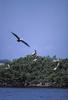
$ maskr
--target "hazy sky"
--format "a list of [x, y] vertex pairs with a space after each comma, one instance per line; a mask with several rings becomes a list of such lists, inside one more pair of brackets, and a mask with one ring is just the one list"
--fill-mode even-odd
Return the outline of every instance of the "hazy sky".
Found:
[[[55, 55], [60, 58], [63, 57], [63, 58], [68, 57], [68, 0], [0, 0], [0, 59], [11, 59], [20, 57], [25, 56], [31, 54], [36, 48], [38, 55], [45, 56], [49, 55], [51, 56]], [[32, 48], [30, 48], [25, 45], [21, 43], [17, 43], [16, 40], [16, 38], [10, 33], [13, 32], [14, 32], [25, 39], [31, 47]]]

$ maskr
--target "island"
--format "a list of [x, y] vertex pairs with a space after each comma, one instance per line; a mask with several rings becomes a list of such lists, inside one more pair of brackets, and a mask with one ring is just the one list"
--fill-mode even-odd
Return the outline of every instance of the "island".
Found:
[[11, 61], [9, 61], [3, 64], [4, 63], [0, 64], [0, 87], [61, 87], [68, 88], [68, 61], [67, 57], [66, 59], [57, 59], [56, 56], [51, 57], [49, 56], [44, 57], [40, 56], [32, 55], [26, 55], [28, 56], [17, 58], [19, 59], [14, 59]]

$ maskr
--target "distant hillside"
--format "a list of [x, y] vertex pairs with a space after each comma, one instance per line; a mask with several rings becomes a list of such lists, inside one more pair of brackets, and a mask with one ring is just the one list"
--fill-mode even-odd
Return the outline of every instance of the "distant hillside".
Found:
[[0, 63], [7, 63], [11, 61], [7, 59], [0, 59]]

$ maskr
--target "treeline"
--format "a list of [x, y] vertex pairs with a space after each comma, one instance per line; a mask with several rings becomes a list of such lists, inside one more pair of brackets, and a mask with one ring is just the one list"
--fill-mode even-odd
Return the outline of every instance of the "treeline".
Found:
[[40, 87], [68, 87], [68, 59], [63, 59], [57, 60], [57, 58], [55, 56], [52, 58], [48, 56], [48, 57], [35, 56], [29, 55], [28, 56], [19, 58], [20, 59], [16, 59], [10, 62], [3, 64], [5, 65], [0, 65], [0, 86], [3, 87], [3, 86], [10, 87], [30, 87], [32, 86], [37, 87], [35, 86]]

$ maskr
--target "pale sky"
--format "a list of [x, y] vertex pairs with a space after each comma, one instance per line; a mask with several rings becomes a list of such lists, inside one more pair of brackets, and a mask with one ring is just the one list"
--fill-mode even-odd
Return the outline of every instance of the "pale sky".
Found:
[[[0, 0], [0, 59], [12, 59], [22, 57], [28, 55], [30, 55], [36, 48], [38, 55], [43, 56], [51, 55], [50, 56], [56, 55], [57, 57], [64, 58], [68, 57], [68, 0]], [[16, 39], [11, 33], [11, 32], [15, 32], [17, 34], [21, 37], [23, 37], [26, 41], [31, 47], [32, 48], [30, 48], [25, 45], [21, 43], [17, 43], [16, 40]]]

